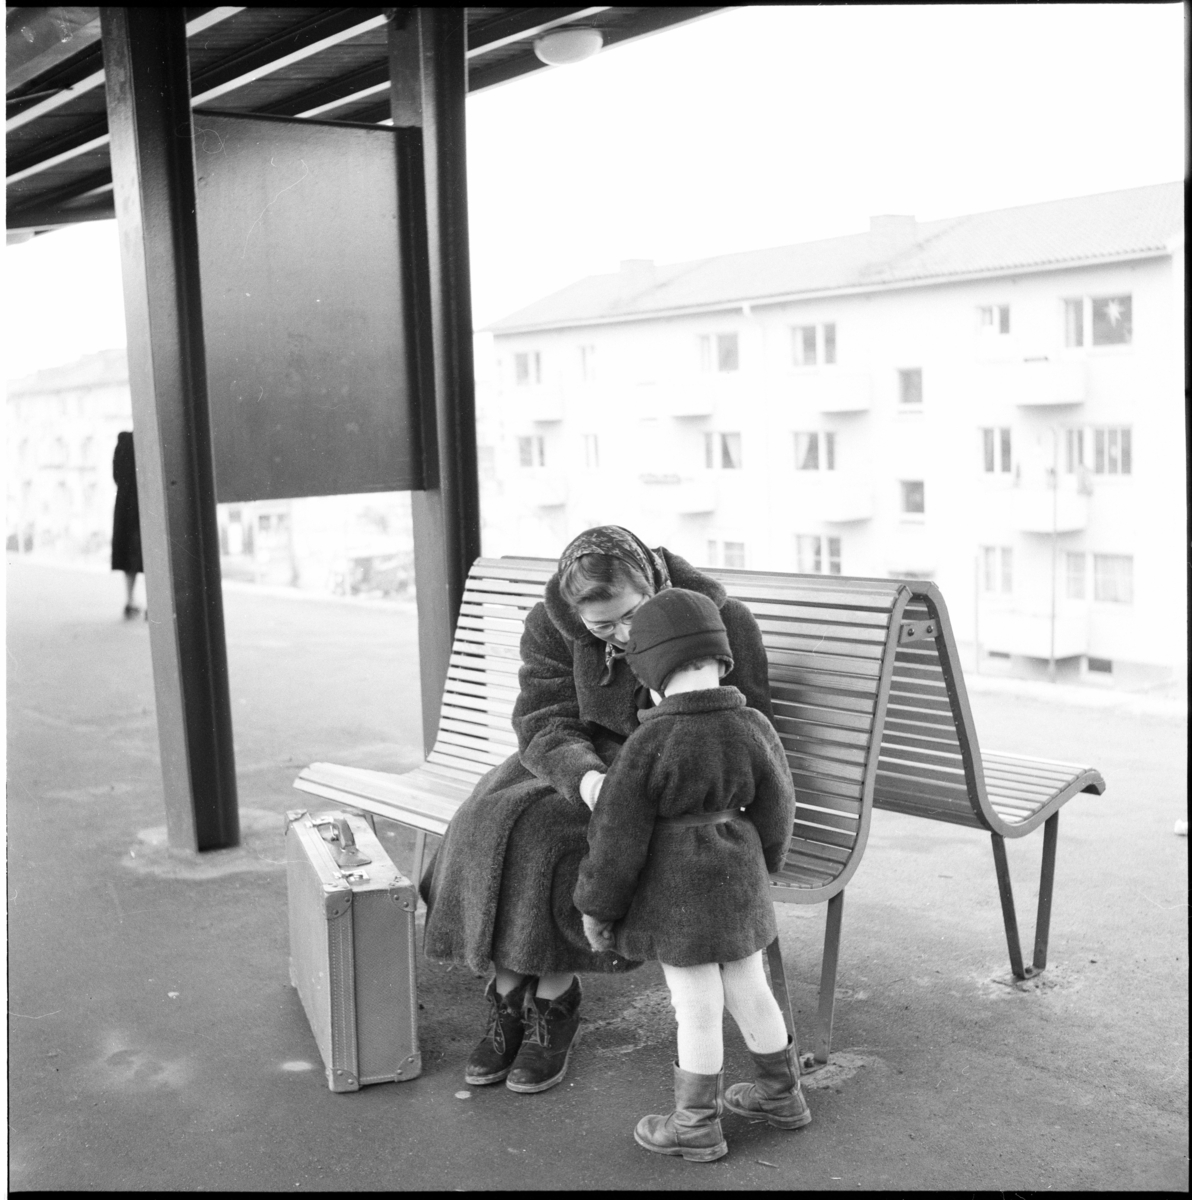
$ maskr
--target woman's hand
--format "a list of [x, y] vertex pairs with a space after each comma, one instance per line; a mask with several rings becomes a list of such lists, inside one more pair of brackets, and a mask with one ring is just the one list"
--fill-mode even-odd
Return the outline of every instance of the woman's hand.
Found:
[[579, 787], [581, 797], [590, 809], [594, 811], [605, 777], [605, 773], [590, 769], [582, 778]]
[[612, 931], [612, 922], [602, 921], [586, 914], [581, 914], [584, 932], [587, 939], [593, 950], [599, 953], [613, 949], [614, 941]]

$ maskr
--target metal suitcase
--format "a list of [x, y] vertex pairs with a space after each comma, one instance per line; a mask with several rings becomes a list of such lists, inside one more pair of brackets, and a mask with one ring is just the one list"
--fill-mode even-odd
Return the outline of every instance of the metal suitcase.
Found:
[[331, 1091], [354, 1091], [366, 1084], [413, 1079], [422, 1071], [418, 1046], [415, 960], [416, 887], [397, 870], [364, 817], [339, 811], [313, 816], [303, 809], [286, 815], [286, 847], [291, 981], [300, 997], [323, 1059]]

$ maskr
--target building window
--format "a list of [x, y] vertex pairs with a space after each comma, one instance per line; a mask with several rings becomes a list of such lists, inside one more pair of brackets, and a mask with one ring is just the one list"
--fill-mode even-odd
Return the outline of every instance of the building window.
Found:
[[496, 480], [495, 448], [490, 445], [478, 445], [477, 450], [478, 474], [482, 481], [490, 482]]
[[1131, 427], [1096, 427], [1088, 429], [1078, 428], [1065, 429], [1065, 451], [1064, 464], [1066, 473], [1077, 473], [1088, 465], [1097, 475], [1132, 475], [1132, 434]]
[[587, 469], [595, 469], [599, 467], [598, 435], [593, 433], [583, 434], [584, 464]]
[[1091, 315], [1092, 345], [1129, 344], [1132, 340], [1132, 297], [1128, 295], [1107, 297], [1094, 297], [1090, 299]]
[[544, 436], [522, 436], [517, 439], [518, 445], [519, 467], [540, 467], [545, 465], [544, 442]]
[[1127, 475], [1132, 473], [1131, 431], [1129, 427], [1093, 428], [1093, 469], [1095, 474]]
[[982, 428], [983, 468], [986, 473], [1008, 473], [1012, 471], [1011, 432], [1009, 427]]
[[905, 514], [925, 514], [925, 486], [923, 481], [905, 481], [900, 481], [901, 495], [901, 511]]
[[1090, 328], [1092, 346], [1131, 344], [1132, 340], [1132, 295], [1127, 294], [1114, 296], [1070, 298], [1064, 301], [1065, 347], [1081, 347], [1085, 345], [1085, 329]]
[[701, 371], [731, 372], [739, 370], [739, 353], [738, 336], [735, 332], [712, 335], [700, 335], [699, 340]]
[[1093, 554], [1094, 599], [1099, 601], [1128, 604], [1133, 603], [1132, 569], [1133, 563], [1133, 556]]
[[1088, 671], [1097, 673], [1112, 674], [1113, 666], [1112, 660], [1094, 657], [1090, 656], [1087, 660]]
[[1066, 579], [1065, 594], [1068, 599], [1075, 600], [1084, 600], [1086, 596], [1086, 554], [1082, 552], [1067, 552], [1065, 556], [1066, 564]]
[[795, 536], [797, 572], [806, 574], [815, 573], [841, 574], [841, 541], [840, 537], [800, 534]]
[[797, 470], [835, 470], [835, 432], [812, 432], [804, 433], [796, 432], [794, 436], [795, 444], [795, 466]]
[[579, 347], [581, 379], [585, 382], [591, 382], [595, 380], [596, 374], [596, 347], [592, 345], [584, 345]]
[[742, 469], [741, 434], [737, 432], [709, 432], [704, 434], [705, 452], [705, 464], [706, 468]]
[[1084, 430], [1079, 428], [1067, 428], [1065, 432], [1065, 469], [1067, 474], [1075, 473], [1084, 466]]
[[987, 593], [995, 593], [1010, 594], [1013, 589], [1013, 553], [1011, 547], [982, 546], [981, 550], [982, 570], [982, 589]]
[[998, 305], [994, 306], [979, 306], [978, 311], [978, 324], [979, 332], [983, 335], [1008, 335], [1010, 331], [1010, 310], [1009, 305]]
[[727, 568], [745, 569], [746, 564], [745, 542], [725, 541], [721, 543], [710, 538], [707, 542], [707, 565], [714, 567], [721, 565]]
[[793, 345], [793, 361], [796, 366], [814, 366], [817, 362], [817, 346], [816, 327], [812, 325], [792, 327]]
[[923, 397], [922, 378], [922, 368], [899, 369], [899, 391], [901, 404], [909, 406], [917, 406], [922, 404]]
[[792, 361], [795, 366], [814, 366], [821, 362], [826, 365], [834, 364], [836, 360], [836, 332], [834, 322], [820, 325], [791, 326], [792, 342]]
[[514, 369], [515, 383], [519, 385], [541, 384], [541, 356], [540, 352], [519, 352], [514, 354]]

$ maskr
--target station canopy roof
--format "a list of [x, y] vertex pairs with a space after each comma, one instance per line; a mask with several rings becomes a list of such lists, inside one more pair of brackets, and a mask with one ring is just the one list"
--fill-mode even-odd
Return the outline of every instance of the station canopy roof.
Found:
[[[114, 216], [99, 9], [82, 7], [7, 8], [7, 57], [7, 223], [9, 231], [35, 231]], [[192, 103], [201, 108], [341, 122], [378, 124], [389, 119], [387, 15], [401, 10], [373, 8], [253, 7], [186, 7]], [[579, 25], [600, 30], [606, 47], [717, 11], [714, 7], [657, 7], [521, 8], [466, 8], [470, 91], [477, 91], [544, 67], [532, 48], [534, 39], [551, 29]]]

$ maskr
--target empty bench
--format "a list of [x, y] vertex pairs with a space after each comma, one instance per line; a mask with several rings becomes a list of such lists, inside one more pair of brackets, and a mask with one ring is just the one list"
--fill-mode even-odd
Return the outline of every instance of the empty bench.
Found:
[[[1091, 769], [1009, 755], [979, 754], [943, 600], [932, 584], [909, 581], [715, 570], [708, 572], [750, 608], [759, 624], [767, 652], [776, 728], [785, 748], [796, 791], [796, 814], [790, 847], [783, 868], [770, 878], [775, 902], [828, 905], [812, 1065], [828, 1062], [845, 891], [863, 856], [873, 805], [991, 831], [1012, 967], [1018, 978], [1045, 965], [1058, 807], [1079, 790], [1102, 792], [1104, 783]], [[413, 873], [420, 878], [427, 833], [440, 835], [481, 776], [518, 749], [510, 718], [517, 695], [522, 624], [557, 567], [553, 559], [478, 559], [469, 572], [450, 658], [437, 738], [423, 765], [400, 775], [316, 762], [300, 773], [295, 788], [411, 827], [417, 832]], [[1047, 821], [1034, 964], [1022, 966], [1003, 838], [1022, 835]], [[794, 1031], [793, 1014], [778, 940], [767, 949], [772, 985]]]

